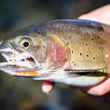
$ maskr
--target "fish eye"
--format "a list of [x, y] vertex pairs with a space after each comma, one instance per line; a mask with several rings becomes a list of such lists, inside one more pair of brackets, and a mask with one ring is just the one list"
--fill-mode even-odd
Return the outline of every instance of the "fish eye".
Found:
[[29, 48], [32, 42], [31, 43], [31, 39], [25, 38], [26, 39], [22, 39], [20, 43], [22, 47], [27, 48], [25, 49]]
[[23, 46], [27, 48], [29, 46], [29, 42], [25, 41], [23, 44]]

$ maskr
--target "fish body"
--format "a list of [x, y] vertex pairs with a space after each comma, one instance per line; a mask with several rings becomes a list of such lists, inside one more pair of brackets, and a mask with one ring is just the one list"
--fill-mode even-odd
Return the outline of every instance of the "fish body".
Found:
[[50, 80], [76, 86], [82, 86], [84, 87], [96, 85], [105, 80], [109, 75], [110, 71], [109, 67], [110, 61], [110, 47], [109, 49], [110, 39], [109, 32], [105, 32], [105, 27], [110, 27], [103, 24], [97, 22], [86, 20], [76, 20], [66, 19], [62, 20], [55, 20], [45, 23], [38, 25], [33, 25], [25, 28], [20, 31], [16, 32], [13, 36], [14, 38], [1, 43], [0, 47], [0, 51], [3, 56], [8, 61], [0, 63], [0, 69], [11, 75], [25, 77], [33, 78], [35, 80]]

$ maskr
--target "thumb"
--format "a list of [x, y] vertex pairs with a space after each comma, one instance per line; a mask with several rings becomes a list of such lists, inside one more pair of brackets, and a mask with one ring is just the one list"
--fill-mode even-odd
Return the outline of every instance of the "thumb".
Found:
[[79, 19], [84, 19], [96, 21], [102, 23], [110, 25], [110, 5], [106, 5], [102, 7], [94, 10], [86, 14], [80, 16]]

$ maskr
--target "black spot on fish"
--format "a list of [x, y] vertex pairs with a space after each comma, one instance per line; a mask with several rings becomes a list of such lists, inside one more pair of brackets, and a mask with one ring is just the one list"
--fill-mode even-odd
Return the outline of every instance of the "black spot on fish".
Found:
[[66, 46], [70, 45], [69, 44], [69, 42], [66, 42]]
[[88, 46], [88, 43], [84, 44], [87, 46]]
[[87, 57], [89, 57], [88, 53], [86, 56]]
[[80, 57], [82, 54], [83, 53], [80, 53]]
[[95, 38], [100, 39], [100, 37], [98, 36]]
[[95, 60], [95, 57], [93, 57], [93, 60]]
[[91, 38], [91, 40], [94, 40], [94, 38]]

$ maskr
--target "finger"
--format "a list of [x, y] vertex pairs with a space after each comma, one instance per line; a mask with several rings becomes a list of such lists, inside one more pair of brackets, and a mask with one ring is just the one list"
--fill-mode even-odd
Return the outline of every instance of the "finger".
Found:
[[53, 90], [54, 86], [54, 82], [47, 80], [45, 80], [45, 82], [44, 80], [41, 88], [43, 92], [47, 94], [51, 92]]
[[89, 94], [94, 95], [101, 96], [106, 94], [106, 93], [110, 92], [110, 77], [105, 80], [105, 81], [98, 85], [89, 89], [88, 92]]
[[79, 19], [84, 19], [97, 21], [105, 24], [109, 24], [110, 26], [110, 5], [106, 5], [100, 8], [90, 12], [79, 17]]

